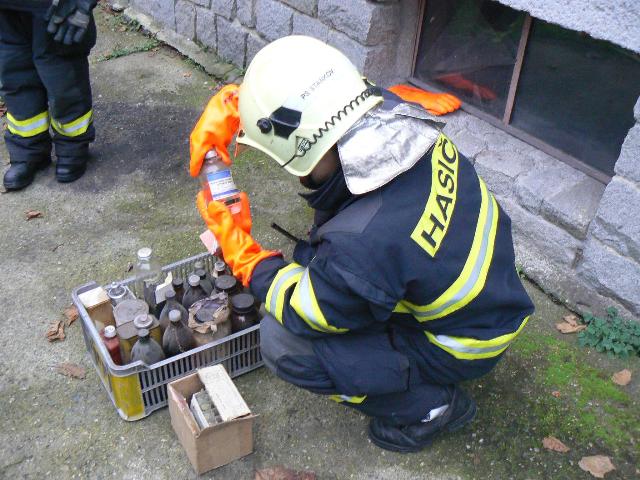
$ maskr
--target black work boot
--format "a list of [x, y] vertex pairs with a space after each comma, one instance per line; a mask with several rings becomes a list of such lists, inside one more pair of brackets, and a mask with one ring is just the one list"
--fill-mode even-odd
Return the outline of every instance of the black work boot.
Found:
[[477, 410], [476, 402], [463, 390], [456, 386], [453, 390], [452, 398], [446, 411], [438, 417], [428, 422], [421, 422], [405, 426], [397, 426], [378, 418], [372, 418], [369, 427], [369, 436], [373, 443], [384, 449], [403, 453], [416, 452], [424, 448], [430, 444], [438, 433], [445, 431], [450, 432], [457, 430], [473, 420]]
[[56, 164], [56, 178], [58, 182], [65, 183], [72, 182], [80, 178], [85, 172], [88, 159], [88, 156], [74, 157], [66, 157], [58, 156]]
[[45, 168], [50, 164], [50, 160], [47, 159], [39, 162], [30, 161], [26, 162], [12, 162], [9, 169], [5, 173], [3, 181], [4, 187], [8, 190], [19, 190], [31, 184], [34, 179], [36, 171]]

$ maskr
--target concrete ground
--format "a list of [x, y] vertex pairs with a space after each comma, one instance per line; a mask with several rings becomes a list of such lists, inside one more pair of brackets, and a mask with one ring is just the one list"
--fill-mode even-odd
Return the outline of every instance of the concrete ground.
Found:
[[[192, 63], [122, 23], [118, 16], [99, 11], [99, 42], [91, 57], [98, 134], [87, 174], [77, 182], [65, 185], [56, 183], [52, 167], [38, 174], [35, 183], [24, 191], [0, 195], [0, 271], [3, 275], [0, 302], [0, 478], [124, 478], [182, 479], [196, 477], [171, 427], [167, 408], [131, 424], [118, 418], [86, 353], [79, 322], [68, 328], [66, 341], [50, 344], [43, 336], [49, 322], [59, 318], [73, 288], [92, 279], [101, 282], [122, 278], [138, 247], [151, 245], [164, 263], [203, 251], [197, 236], [204, 229], [193, 203], [198, 183], [187, 175], [188, 135], [217, 82]], [[255, 433], [255, 453], [202, 477], [252, 479], [256, 469], [278, 465], [315, 471], [320, 479], [352, 479], [591, 478], [576, 465], [583, 455], [608, 454], [617, 468], [607, 479], [638, 478], [640, 427], [637, 378], [627, 387], [616, 387], [608, 377], [625, 366], [640, 374], [639, 360], [614, 360], [576, 347], [575, 338], [561, 338], [552, 325], [568, 312], [525, 281], [538, 309], [527, 328], [492, 374], [467, 386], [479, 403], [477, 420], [461, 431], [438, 440], [427, 451], [411, 455], [392, 454], [374, 447], [366, 437], [367, 418], [322, 398], [287, 385], [262, 368], [238, 379], [237, 385], [258, 418]], [[303, 235], [311, 213], [297, 196], [298, 182], [261, 156], [248, 154], [237, 160], [233, 176], [252, 198], [256, 237], [265, 245], [290, 252], [290, 245], [267, 227], [272, 220]], [[62, 361], [76, 362], [88, 370], [84, 381], [58, 375], [52, 367]], [[542, 437], [554, 434], [572, 449], [567, 455], [543, 450]], [[25, 210], [41, 210], [44, 217], [25, 221]], [[0, 153], [5, 163], [8, 157], [2, 143]]]

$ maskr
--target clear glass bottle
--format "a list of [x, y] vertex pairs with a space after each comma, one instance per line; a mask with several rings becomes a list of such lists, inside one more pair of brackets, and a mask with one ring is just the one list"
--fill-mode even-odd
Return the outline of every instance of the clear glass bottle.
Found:
[[229, 166], [225, 164], [215, 150], [210, 150], [205, 156], [200, 175], [200, 181], [207, 203], [213, 200], [221, 201], [228, 206], [232, 214], [237, 214], [241, 211], [242, 207], [240, 200], [240, 192], [237, 188], [233, 180]]
[[159, 318], [160, 326], [164, 333], [168, 327], [170, 322], [169, 317], [169, 313], [174, 310], [179, 311], [183, 325], [188, 325], [188, 312], [177, 300], [175, 291], [169, 290], [165, 292], [166, 302], [164, 307], [161, 313]]
[[183, 297], [183, 303], [184, 308], [188, 310], [195, 302], [202, 299], [207, 297], [207, 295], [203, 288], [200, 285], [200, 278], [196, 275], [190, 275], [188, 279], [189, 285], [187, 288]]
[[159, 343], [150, 337], [149, 331], [146, 329], [142, 329], [138, 331], [138, 339], [134, 345], [131, 352], [131, 360], [135, 362], [139, 360], [148, 365], [151, 365], [165, 359], [165, 355]]
[[146, 247], [138, 250], [138, 261], [135, 267], [135, 280], [137, 289], [149, 306], [151, 311], [156, 314], [157, 305], [156, 300], [156, 287], [163, 282], [163, 274], [160, 265], [155, 259], [151, 248]]
[[255, 299], [252, 294], [245, 293], [241, 293], [231, 297], [232, 312], [231, 319], [231, 325], [232, 333], [235, 333], [259, 323], [259, 317], [258, 312], [255, 307]]
[[181, 322], [181, 313], [177, 310], [171, 310], [168, 315], [170, 321], [169, 325], [165, 331], [163, 337], [163, 350], [168, 357], [183, 353], [196, 347], [196, 342], [192, 331]]

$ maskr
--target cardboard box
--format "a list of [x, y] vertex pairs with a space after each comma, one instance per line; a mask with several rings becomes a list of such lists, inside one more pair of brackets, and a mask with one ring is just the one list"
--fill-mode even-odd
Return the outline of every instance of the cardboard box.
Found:
[[79, 295], [79, 298], [96, 327], [98, 331], [102, 330], [105, 326], [111, 325], [115, 326], [116, 325], [113, 313], [113, 309], [109, 298], [105, 290], [100, 286]]
[[[222, 365], [215, 365], [198, 371], [168, 384], [168, 401], [172, 426], [190, 461], [198, 475], [215, 468], [219, 467], [253, 452], [253, 424], [255, 417], [246, 404]], [[222, 419], [222, 423], [200, 429], [189, 407], [192, 395], [203, 389], [207, 390]]]

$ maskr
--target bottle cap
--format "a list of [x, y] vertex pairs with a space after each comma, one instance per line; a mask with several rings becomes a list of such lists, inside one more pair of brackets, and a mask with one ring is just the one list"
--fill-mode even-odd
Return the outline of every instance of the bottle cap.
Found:
[[138, 337], [141, 339], [145, 339], [149, 337], [149, 330], [145, 328], [138, 330]]
[[114, 338], [116, 335], [116, 328], [114, 327], [115, 326], [109, 325], [104, 328], [104, 337], [107, 338]]
[[194, 270], [203, 269], [204, 269], [204, 263], [202, 260], [198, 260], [194, 262]]
[[142, 314], [135, 317], [133, 322], [135, 327], [138, 329], [147, 329], [151, 327], [153, 323], [153, 317], [150, 315], [146, 314]]
[[200, 279], [202, 279], [206, 277], [206, 271], [203, 269], [198, 269], [196, 270], [195, 270], [194, 274], [200, 277]]
[[176, 292], [172, 289], [168, 289], [165, 293], [165, 299], [169, 300], [170, 299], [174, 299], [176, 296]]
[[182, 321], [181, 320], [181, 316], [182, 318], [181, 312], [178, 310], [171, 310], [168, 315], [169, 316], [169, 320], [174, 323]]
[[237, 281], [234, 276], [228, 275], [220, 275], [215, 281], [215, 288], [219, 291], [228, 292], [236, 287]]
[[218, 154], [217, 154], [216, 150], [212, 149], [213, 150], [209, 150], [205, 155], [205, 160], [209, 160], [213, 159], [218, 158]]
[[173, 277], [172, 281], [172, 285], [177, 288], [178, 287], [183, 287], [184, 283], [183, 279], [180, 277]]
[[143, 260], [145, 260], [150, 258], [152, 254], [152, 249], [148, 247], [144, 247], [139, 249], [137, 253], [138, 257], [138, 259]]
[[214, 267], [215, 270], [221, 272], [219, 271], [223, 271], [226, 269], [226, 265], [224, 261], [218, 260], [220, 261], [216, 261]]
[[254, 308], [255, 304], [255, 299], [252, 294], [245, 293], [241, 293], [231, 297], [231, 301], [233, 309], [240, 313], [247, 313], [251, 312]]
[[199, 285], [200, 284], [200, 280], [199, 276], [195, 275], [190, 275], [188, 279], [188, 282], [190, 286], [194, 287]]

